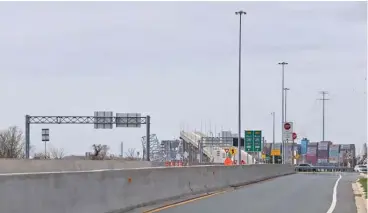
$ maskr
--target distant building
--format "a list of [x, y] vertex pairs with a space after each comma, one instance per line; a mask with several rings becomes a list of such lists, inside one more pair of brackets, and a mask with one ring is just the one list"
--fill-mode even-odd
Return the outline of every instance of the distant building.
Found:
[[367, 143], [364, 143], [363, 146], [363, 150], [361, 152], [362, 157], [363, 156], [367, 156]]

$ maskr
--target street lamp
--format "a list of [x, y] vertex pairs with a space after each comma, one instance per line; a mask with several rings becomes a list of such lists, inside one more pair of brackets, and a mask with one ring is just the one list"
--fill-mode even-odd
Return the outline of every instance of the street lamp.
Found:
[[238, 85], [238, 165], [241, 165], [241, 37], [242, 33], [241, 29], [242, 25], [241, 23], [242, 19], [242, 15], [246, 15], [246, 12], [245, 12], [241, 10], [237, 12], [234, 13], [237, 15], [239, 15], [239, 62]]
[[281, 63], [277, 63], [282, 66], [282, 91], [281, 89], [282, 93], [282, 120], [281, 124], [282, 128], [282, 138], [281, 136], [282, 140], [282, 162], [284, 165], [285, 161], [285, 145], [283, 135], [283, 126], [285, 121], [284, 118], [285, 118], [284, 115], [284, 87], [285, 89], [284, 84], [284, 69], [285, 65], [289, 65], [288, 64], [287, 62], [279, 62]]

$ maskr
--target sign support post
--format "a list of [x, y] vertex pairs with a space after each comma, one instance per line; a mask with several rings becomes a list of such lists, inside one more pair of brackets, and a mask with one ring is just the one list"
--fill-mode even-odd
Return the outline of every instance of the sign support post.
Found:
[[286, 144], [288, 144], [289, 141], [292, 141], [293, 126], [293, 122], [286, 122], [284, 123], [283, 124], [283, 129], [282, 133], [283, 139], [287, 142], [285, 143], [283, 143], [282, 151], [281, 156], [282, 154], [282, 161], [284, 165], [286, 162]]
[[42, 140], [44, 143], [44, 159], [47, 159], [47, 142], [49, 142], [49, 129], [42, 129], [41, 136], [42, 136]]

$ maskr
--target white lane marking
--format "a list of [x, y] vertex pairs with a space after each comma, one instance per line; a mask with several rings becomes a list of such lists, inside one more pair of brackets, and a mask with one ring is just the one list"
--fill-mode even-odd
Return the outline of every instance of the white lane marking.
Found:
[[342, 177], [340, 174], [339, 177], [336, 182], [333, 189], [332, 202], [329, 209], [328, 209], [327, 213], [333, 213], [334, 210], [336, 206], [337, 198], [337, 190], [338, 184], [340, 180]]

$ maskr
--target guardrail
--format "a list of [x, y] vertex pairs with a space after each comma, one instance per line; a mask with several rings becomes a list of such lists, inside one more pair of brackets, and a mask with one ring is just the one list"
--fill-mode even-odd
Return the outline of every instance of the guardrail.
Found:
[[354, 169], [349, 167], [342, 167], [324, 166], [315, 166], [311, 167], [299, 166], [295, 166], [295, 171], [300, 172], [354, 172]]

